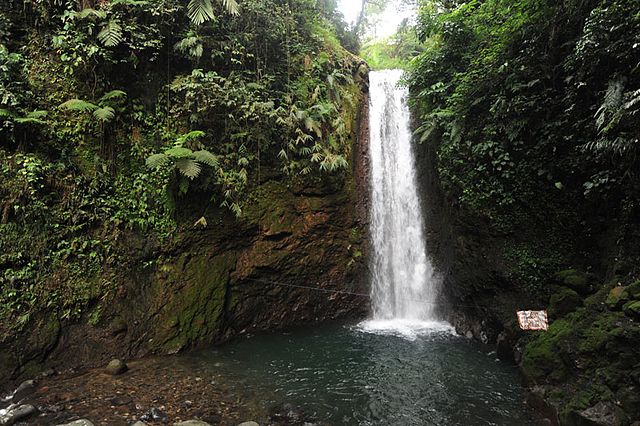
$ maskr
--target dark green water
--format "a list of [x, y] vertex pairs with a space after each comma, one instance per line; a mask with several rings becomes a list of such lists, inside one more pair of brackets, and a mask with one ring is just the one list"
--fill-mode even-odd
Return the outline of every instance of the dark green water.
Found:
[[480, 345], [446, 332], [439, 332], [418, 336], [411, 340], [400, 336], [365, 333], [354, 327], [338, 325], [326, 325], [311, 329], [301, 329], [285, 333], [259, 335], [240, 339], [219, 348], [200, 351], [180, 358], [198, 370], [215, 370], [224, 372], [235, 388], [245, 399], [256, 402], [265, 412], [275, 405], [286, 403], [298, 405], [324, 423], [338, 425], [534, 425], [533, 414], [524, 404], [524, 394], [515, 367], [498, 361]]

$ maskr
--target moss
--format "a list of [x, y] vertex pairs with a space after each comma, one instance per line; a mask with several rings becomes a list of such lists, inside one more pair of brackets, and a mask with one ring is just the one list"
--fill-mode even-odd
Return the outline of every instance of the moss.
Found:
[[630, 298], [632, 298], [636, 300], [640, 300], [640, 280], [637, 281], [627, 286], [625, 289]]
[[567, 314], [576, 310], [582, 303], [582, 299], [576, 291], [562, 286], [558, 291], [550, 297], [549, 305], [549, 316], [555, 319], [560, 318]]
[[628, 300], [628, 294], [625, 290], [625, 287], [617, 286], [610, 290], [605, 301], [606, 305], [611, 309], [617, 309], [621, 308], [624, 303]]
[[560, 355], [562, 342], [572, 334], [573, 327], [570, 321], [564, 320], [558, 320], [552, 323], [548, 331], [539, 334], [532, 342], [527, 345], [523, 354], [522, 363], [522, 367], [526, 375], [536, 382], [542, 382], [549, 381], [554, 382], [563, 380], [569, 375], [569, 371]]
[[623, 309], [624, 313], [631, 317], [638, 318], [640, 318], [640, 301], [631, 301], [626, 303], [623, 307]]
[[588, 293], [591, 289], [590, 283], [589, 276], [585, 273], [576, 269], [568, 269], [557, 272], [555, 275], [557, 282], [563, 285], [571, 288], [581, 293]]
[[581, 326], [586, 326], [580, 333], [580, 339], [578, 347], [579, 351], [583, 353], [588, 353], [597, 352], [603, 350], [607, 343], [620, 336], [624, 333], [624, 329], [619, 324], [620, 320], [623, 319], [623, 315], [619, 313], [611, 313], [607, 312], [592, 319], [594, 320], [584, 323], [574, 325], [577, 329]]

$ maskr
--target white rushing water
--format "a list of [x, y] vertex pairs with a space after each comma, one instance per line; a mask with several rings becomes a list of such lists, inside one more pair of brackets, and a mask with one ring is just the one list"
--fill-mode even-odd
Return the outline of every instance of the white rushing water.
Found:
[[410, 127], [410, 115], [407, 103], [407, 89], [398, 85], [403, 72], [399, 70], [386, 70], [370, 73], [370, 145], [371, 175], [371, 223], [370, 228], [372, 244], [371, 268], [372, 276], [371, 290], [373, 318], [360, 325], [362, 329], [373, 332], [399, 334], [410, 338], [427, 331], [449, 331], [450, 325], [438, 321], [436, 314], [437, 295], [441, 280], [427, 255], [423, 213], [417, 187], [417, 179]]

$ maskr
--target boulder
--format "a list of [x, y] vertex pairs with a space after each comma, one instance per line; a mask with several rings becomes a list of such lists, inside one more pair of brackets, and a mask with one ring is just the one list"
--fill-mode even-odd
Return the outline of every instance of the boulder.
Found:
[[626, 290], [626, 287], [620, 286], [615, 286], [609, 293], [605, 301], [606, 305], [613, 310], [619, 309], [629, 300], [628, 293]]
[[557, 292], [550, 297], [549, 304], [549, 310], [548, 308], [549, 316], [553, 319], [557, 319], [562, 317], [571, 312], [575, 311], [578, 307], [582, 305], [582, 298], [575, 290], [565, 287], [561, 287], [558, 292]]
[[584, 272], [580, 271], [576, 269], [568, 269], [566, 270], [560, 271], [555, 274], [556, 281], [564, 286], [568, 287], [582, 294], [589, 294], [592, 290], [589, 275]]
[[610, 402], [600, 402], [595, 405], [580, 412], [573, 411], [570, 416], [570, 425], [575, 426], [621, 426], [625, 424], [625, 418], [624, 413], [621, 408]]
[[118, 359], [114, 359], [108, 364], [105, 370], [108, 374], [115, 375], [119, 375], [127, 371], [128, 371], [128, 366], [122, 361]]
[[37, 413], [37, 409], [32, 405], [13, 405], [5, 410], [4, 414], [0, 414], [0, 425], [5, 426], [9, 426], [13, 425], [19, 421], [22, 421]]
[[625, 314], [631, 317], [638, 318], [640, 318], [640, 301], [630, 301], [632, 302], [628, 302], [623, 306], [623, 310]]
[[503, 331], [497, 336], [496, 345], [496, 354], [499, 359], [505, 361], [509, 362], [514, 363], [515, 361], [514, 353], [512, 344], [509, 340], [507, 334]]
[[28, 380], [21, 383], [15, 391], [13, 395], [13, 401], [17, 402], [21, 400], [35, 391], [36, 385], [34, 380]]

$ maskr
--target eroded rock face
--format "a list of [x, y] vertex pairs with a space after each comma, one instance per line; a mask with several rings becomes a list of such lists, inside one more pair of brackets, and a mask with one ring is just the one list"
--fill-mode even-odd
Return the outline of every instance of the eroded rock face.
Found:
[[[90, 309], [100, 313], [99, 320], [90, 322], [87, 317], [73, 323], [62, 323], [56, 318], [42, 318], [39, 325], [31, 324], [38, 331], [19, 341], [10, 336], [5, 346], [0, 340], [0, 362], [9, 367], [0, 372], [0, 384], [10, 378], [31, 378], [46, 366], [67, 367], [104, 365], [114, 357], [128, 359], [153, 354], [174, 353], [194, 346], [219, 342], [244, 332], [285, 327], [290, 324], [308, 323], [331, 319], [365, 316], [369, 300], [353, 293], [366, 293], [367, 211], [368, 193], [366, 96], [363, 88], [360, 117], [352, 126], [353, 133], [351, 170], [331, 178], [292, 179], [275, 170], [262, 169], [261, 184], [252, 190], [242, 218], [236, 219], [225, 209], [208, 208], [210, 195], [193, 193], [185, 202], [200, 218], [205, 210], [206, 226], [184, 226], [163, 244], [157, 244], [136, 233], [123, 234], [119, 244], [131, 254], [118, 272], [116, 290]], [[181, 219], [185, 223], [193, 224], [190, 217]]]

